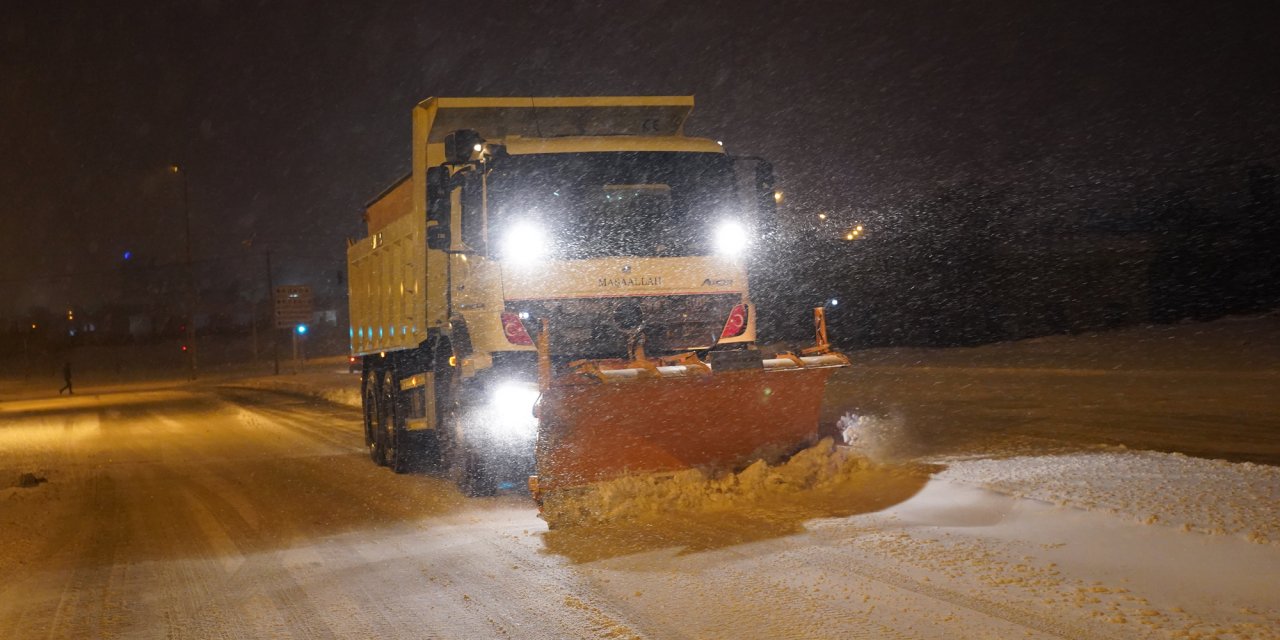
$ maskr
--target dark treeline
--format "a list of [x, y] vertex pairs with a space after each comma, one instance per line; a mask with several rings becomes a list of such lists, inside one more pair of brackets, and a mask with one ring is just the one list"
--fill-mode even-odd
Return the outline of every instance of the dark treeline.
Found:
[[756, 271], [756, 299], [761, 309], [761, 333], [791, 340], [807, 338], [806, 307], [826, 305], [833, 338], [845, 347], [905, 345], [918, 346], [965, 345], [1138, 324], [1209, 320], [1226, 314], [1255, 312], [1280, 307], [1280, 216], [1275, 169], [1258, 164], [1229, 180], [1172, 189], [1164, 195], [1140, 199], [1131, 207], [1082, 211], [1047, 203], [978, 181], [949, 185], [905, 203], [869, 222], [865, 236], [848, 242], [839, 224], [816, 226], [781, 246]]
[[1157, 251], [1151, 267], [1153, 304], [1152, 321], [1171, 322], [1186, 318], [1205, 320], [1227, 313], [1273, 308], [1280, 297], [1280, 205], [1278, 198], [1276, 170], [1266, 166], [1256, 166], [1249, 169], [1247, 197], [1240, 206], [1227, 207], [1207, 205], [1185, 192], [1174, 194], [1158, 208], [1155, 239]]
[[[866, 234], [849, 242], [843, 232], [854, 220], [831, 221], [758, 244], [752, 283], [762, 341], [803, 341], [810, 337], [809, 308], [826, 304], [832, 336], [843, 347], [967, 345], [1139, 324], [1210, 320], [1223, 315], [1280, 308], [1280, 182], [1273, 167], [1259, 164], [1134, 200], [1131, 204], [1081, 208], [1070, 200], [1053, 202], [979, 181], [956, 182], [907, 199], [866, 222]], [[102, 278], [103, 287], [121, 292], [114, 302], [73, 310], [36, 308], [19, 317], [0, 319], [0, 355], [57, 351], [81, 344], [135, 344], [178, 339], [185, 331], [184, 273], [177, 267], [138, 262]], [[216, 285], [212, 269], [201, 289], [197, 329], [201, 335], [246, 335], [269, 326], [265, 287], [238, 281]], [[331, 338], [339, 351], [345, 342], [345, 283], [328, 272], [312, 281], [323, 283], [318, 309], [331, 310], [314, 339]]]

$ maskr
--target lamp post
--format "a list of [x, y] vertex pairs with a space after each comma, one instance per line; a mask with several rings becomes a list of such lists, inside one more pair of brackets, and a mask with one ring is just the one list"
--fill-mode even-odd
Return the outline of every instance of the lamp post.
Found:
[[186, 338], [190, 380], [195, 380], [197, 376], [197, 352], [195, 340], [195, 313], [198, 302], [198, 298], [192, 260], [190, 215], [187, 171], [177, 164], [173, 164], [170, 168], [171, 172], [181, 177], [183, 210], [185, 235], [185, 260], [188, 291], [187, 306]]

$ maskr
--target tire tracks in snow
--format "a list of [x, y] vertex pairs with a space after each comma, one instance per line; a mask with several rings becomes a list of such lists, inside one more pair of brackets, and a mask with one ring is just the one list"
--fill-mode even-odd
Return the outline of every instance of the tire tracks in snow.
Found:
[[[362, 425], [358, 410], [313, 400], [305, 400], [290, 394], [265, 390], [226, 386], [215, 390], [222, 401], [231, 406], [274, 419], [275, 423], [312, 439], [337, 447], [342, 450], [365, 452], [363, 441]], [[336, 412], [350, 413], [350, 427], [341, 428], [331, 423], [327, 428], [314, 426], [311, 420], [300, 419], [298, 407], [304, 407], [311, 411], [318, 411], [317, 404]], [[282, 409], [279, 404], [272, 404], [263, 400], [263, 396], [289, 400], [288, 409]]]
[[540, 553], [540, 544], [517, 523], [504, 524], [496, 521], [505, 510], [462, 513], [452, 520], [474, 520], [468, 523], [448, 523], [436, 527], [438, 545], [429, 556], [446, 560], [430, 567], [430, 574], [446, 580], [448, 587], [465, 585], [464, 600], [470, 608], [480, 610], [503, 635], [516, 638], [604, 637], [626, 639], [645, 638], [643, 619], [630, 619], [626, 612], [605, 601], [578, 573], [556, 556]]
[[830, 573], [840, 573], [842, 569], [847, 570], [846, 576], [850, 574], [878, 581], [898, 589], [912, 592], [932, 599], [968, 609], [992, 618], [1003, 620], [1019, 626], [1067, 639], [1092, 638], [1103, 640], [1109, 637], [1092, 628], [1087, 630], [1059, 620], [1055, 620], [1012, 606], [968, 595], [913, 579], [895, 571], [856, 560], [845, 559], [842, 565], [824, 565], [824, 570]]
[[[93, 616], [84, 615], [89, 611], [100, 611], [102, 601], [108, 599], [112, 593], [109, 580], [120, 538], [118, 527], [112, 525], [112, 518], [103, 516], [117, 511], [121, 506], [115, 480], [103, 474], [90, 481], [90, 489], [77, 512], [92, 514], [88, 519], [94, 526], [83, 526], [68, 539], [65, 535], [53, 538], [41, 554], [42, 558], [55, 557], [74, 558], [73, 567], [66, 579], [46, 630], [46, 638], [103, 636], [101, 620]], [[100, 605], [95, 608], [94, 601]]]
[[[632, 618], [643, 627], [646, 619], [661, 629], [665, 623], [646, 612], [633, 609], [620, 600], [620, 609], [599, 603], [600, 597], [587, 588], [569, 588], [574, 577], [550, 558], [516, 553], [514, 548], [490, 527], [437, 526], [422, 533], [424, 548], [418, 554], [434, 559], [432, 563], [419, 565], [423, 574], [447, 582], [443, 595], [463, 587], [462, 603], [435, 600], [434, 606], [451, 621], [444, 629], [449, 634], [511, 634], [515, 637], [555, 637], [556, 629], [544, 636], [520, 623], [521, 616], [511, 614], [513, 605], [529, 613], [541, 610], [543, 618], [555, 618], [547, 608], [548, 601], [563, 603], [562, 609], [581, 613], [580, 620], [560, 622], [576, 628], [576, 634], [595, 627], [595, 633], [609, 633], [616, 623], [618, 633], [639, 635], [632, 626], [617, 621]], [[1051, 636], [1068, 638], [1099, 637], [1095, 631], [1087, 633], [1076, 627], [1003, 604], [977, 598], [924, 583], [888, 569], [860, 561], [846, 560], [844, 566], [821, 565], [822, 571], [842, 573], [850, 580], [873, 580], [887, 586]], [[913, 638], [871, 616], [821, 601], [781, 581], [758, 576], [756, 580], [768, 583], [771, 593], [787, 593], [792, 605], [822, 609], [830, 618], [857, 623], [841, 625], [842, 636], [857, 638]], [[248, 411], [260, 414], [273, 423], [309, 437], [350, 450], [360, 434], [353, 428], [349, 440], [312, 425], [293, 408], [286, 410], [251, 398], [252, 392], [229, 393], [230, 401]], [[530, 584], [505, 582], [498, 576], [511, 564], [541, 564]], [[482, 551], [457, 554], [449, 547], [461, 544], [482, 546]], [[361, 547], [343, 543], [343, 553], [360, 555]], [[480, 621], [470, 617], [479, 610], [489, 623], [473, 626]], [[802, 628], [794, 637], [808, 637], [813, 628]], [[464, 543], [460, 540], [469, 528], [472, 539]], [[446, 535], [434, 541], [432, 531]], [[681, 632], [668, 628], [661, 635]], [[558, 594], [549, 599], [549, 591]], [[468, 582], [475, 586], [459, 587]]]
[[[1114, 637], [1095, 626], [1082, 626], [1050, 617], [1005, 603], [970, 595], [927, 581], [911, 577], [889, 566], [889, 563], [903, 563], [901, 559], [886, 558], [883, 563], [872, 559], [878, 552], [848, 537], [851, 531], [842, 527], [825, 531], [811, 531], [810, 535], [815, 536], [814, 544], [799, 550], [786, 550], [778, 554], [779, 560], [796, 564], [822, 572], [828, 579], [855, 585], [859, 579], [874, 581], [892, 588], [973, 612], [992, 619], [1007, 622], [1022, 628], [1061, 638], [1094, 638], [1105, 640]], [[822, 550], [821, 563], [812, 559], [812, 550]], [[839, 543], [837, 548], [824, 544], [822, 540]]]
[[[256, 480], [265, 487], [316, 483], [338, 511], [363, 507], [367, 527], [326, 537], [307, 552], [324, 554], [327, 566], [301, 570], [321, 576], [339, 572], [343, 577], [338, 593], [322, 599], [327, 606], [322, 615], [339, 608], [360, 622], [350, 632], [366, 636], [376, 628], [381, 637], [498, 637], [531, 638], [594, 637], [640, 638], [644, 637], [580, 584], [574, 571], [557, 565], [557, 558], [540, 556], [537, 548], [523, 545], [510, 528], [540, 526], [529, 507], [530, 522], [502, 524], [492, 521], [495, 512], [487, 509], [458, 511], [458, 506], [484, 506], [489, 500], [465, 501], [443, 480], [411, 474], [399, 476], [373, 466], [362, 456], [297, 456], [290, 459], [293, 476]], [[249, 398], [237, 393], [226, 397], [230, 403], [279, 428], [348, 450], [361, 443], [357, 428], [344, 432], [317, 425], [335, 419], [320, 408], [308, 411], [287, 410]], [[441, 503], [441, 493], [454, 496], [441, 518], [423, 520], [404, 504], [419, 498]], [[237, 477], [226, 471], [217, 477]]]

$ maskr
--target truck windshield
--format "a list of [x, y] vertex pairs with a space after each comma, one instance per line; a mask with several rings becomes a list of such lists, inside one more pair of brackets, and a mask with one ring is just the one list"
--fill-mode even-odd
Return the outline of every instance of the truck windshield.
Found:
[[501, 258], [505, 235], [533, 226], [546, 236], [548, 258], [581, 259], [611, 256], [686, 256], [710, 254], [710, 227], [719, 219], [741, 217], [735, 206], [731, 160], [723, 154], [700, 152], [595, 152], [517, 155], [502, 159], [488, 176], [490, 248]]

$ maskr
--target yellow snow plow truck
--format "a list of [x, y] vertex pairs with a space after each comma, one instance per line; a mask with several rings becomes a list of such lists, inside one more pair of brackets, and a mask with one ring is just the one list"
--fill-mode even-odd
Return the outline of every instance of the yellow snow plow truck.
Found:
[[444, 470], [469, 494], [482, 495], [527, 481], [538, 503], [623, 475], [691, 468], [734, 469], [760, 457], [786, 455], [816, 440], [819, 410], [827, 376], [848, 360], [827, 348], [821, 312], [815, 311], [818, 344], [799, 353], [765, 353], [756, 348], [756, 311], [748, 294], [747, 263], [753, 249], [766, 241], [776, 213], [772, 170], [763, 160], [730, 158], [717, 141], [683, 136], [693, 97], [430, 98], [413, 109], [412, 172], [366, 206], [367, 235], [348, 246], [351, 351], [361, 357], [365, 441], [373, 461], [402, 472], [417, 460]]

